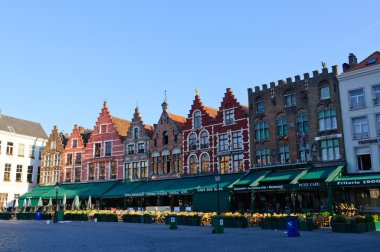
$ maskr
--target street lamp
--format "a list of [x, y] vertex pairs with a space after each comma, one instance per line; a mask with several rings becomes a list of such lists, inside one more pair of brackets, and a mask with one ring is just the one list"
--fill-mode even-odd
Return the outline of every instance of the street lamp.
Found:
[[58, 223], [58, 215], [57, 217], [58, 213], [58, 196], [59, 184], [57, 181], [55, 185], [56, 195], [56, 205], [54, 217], [54, 222], [57, 223]]
[[215, 174], [215, 180], [217, 184], [217, 214], [219, 217], [220, 213], [220, 201], [219, 192], [219, 188], [220, 176], [219, 174]]

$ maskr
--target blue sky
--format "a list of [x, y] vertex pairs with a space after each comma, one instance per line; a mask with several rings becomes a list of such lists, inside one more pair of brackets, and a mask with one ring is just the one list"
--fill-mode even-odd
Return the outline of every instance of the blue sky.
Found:
[[199, 89], [204, 104], [218, 108], [227, 87], [231, 87], [240, 102], [248, 104], [247, 88], [321, 69], [321, 60], [329, 66], [338, 65], [340, 70], [350, 52], [355, 53], [360, 60], [379, 49], [380, 25], [377, 12], [380, 8], [380, 1], [320, 1], [313, 3], [309, 1], [206, 1], [98, 1], [0, 1], [0, 108], [3, 114], [40, 122], [49, 135], [54, 124], [68, 134], [75, 123], [93, 129], [104, 100], [108, 101], [111, 113], [115, 116], [131, 120], [137, 101], [146, 124], [156, 123], [161, 113], [161, 104], [164, 98], [164, 90], [167, 90], [170, 112], [187, 116], [195, 94], [194, 89]]

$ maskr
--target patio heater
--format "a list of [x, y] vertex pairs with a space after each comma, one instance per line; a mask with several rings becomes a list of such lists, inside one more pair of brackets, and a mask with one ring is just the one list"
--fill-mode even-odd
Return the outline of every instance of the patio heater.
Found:
[[217, 184], [217, 214], [219, 217], [220, 213], [220, 200], [219, 189], [220, 175], [218, 174], [215, 175], [215, 180]]
[[58, 196], [59, 184], [57, 181], [55, 185], [56, 195], [56, 205], [54, 217], [54, 223], [58, 223], [58, 215], [57, 217], [58, 213]]

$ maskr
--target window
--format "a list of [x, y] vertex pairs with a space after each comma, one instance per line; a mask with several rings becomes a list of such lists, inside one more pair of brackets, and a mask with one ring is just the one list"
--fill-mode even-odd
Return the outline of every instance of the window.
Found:
[[143, 143], [138, 143], [138, 153], [144, 153], [145, 151], [145, 144]]
[[124, 164], [124, 168], [125, 174], [124, 172], [125, 176], [125, 179], [129, 179], [133, 177], [131, 177], [132, 175], [130, 169], [131, 169], [131, 165], [130, 163], [126, 163]]
[[178, 141], [178, 135], [176, 133], [174, 136], [174, 142], [177, 143]]
[[20, 157], [24, 157], [25, 147], [25, 145], [23, 144], [19, 144], [18, 147], [18, 156]]
[[279, 162], [282, 164], [289, 163], [290, 159], [289, 161], [289, 146], [287, 145], [283, 145], [285, 146], [280, 146], [278, 150], [279, 154]]
[[82, 163], [82, 153], [76, 153], [75, 156], [75, 165], [81, 165]]
[[228, 141], [228, 135], [226, 134], [223, 134], [219, 135], [219, 151], [227, 151], [229, 150]]
[[21, 165], [17, 165], [16, 168], [16, 182], [21, 182], [22, 180], [22, 170], [23, 166]]
[[94, 146], [94, 157], [101, 157], [101, 150], [102, 146], [101, 143], [95, 143]]
[[192, 155], [189, 160], [190, 174], [198, 174], [199, 172], [198, 168], [198, 164], [197, 157], [194, 155]]
[[262, 101], [258, 101], [260, 102], [256, 102], [256, 113], [264, 113], [265, 111], [264, 102]]
[[169, 142], [168, 133], [169, 132], [165, 131], [163, 133], [163, 143], [164, 145], [168, 145]]
[[112, 142], [105, 142], [105, 156], [111, 156], [112, 154]]
[[163, 168], [162, 166], [163, 170], [163, 174], [169, 174], [171, 171], [171, 166], [170, 155], [163, 155], [162, 160]]
[[27, 182], [29, 183], [33, 183], [32, 179], [33, 173], [33, 166], [28, 166], [27, 171]]
[[377, 86], [373, 86], [373, 98], [374, 96], [373, 101], [374, 105], [380, 105], [380, 85], [375, 85]]
[[128, 145], [128, 154], [134, 154], [134, 146], [135, 145], [132, 144]]
[[7, 146], [6, 153], [8, 155], [13, 155], [13, 143], [11, 142], [7, 142]]
[[327, 86], [320, 88], [320, 99], [322, 100], [326, 99], [330, 99], [330, 91], [328, 86]]
[[204, 149], [209, 147], [209, 135], [207, 131], [203, 131], [200, 136], [200, 145], [201, 149]]
[[72, 142], [72, 148], [77, 148], [78, 146], [78, 140], [77, 139], [73, 139]]
[[198, 129], [201, 128], [201, 112], [199, 111], [195, 111], [193, 115], [193, 127], [194, 129]]
[[358, 171], [368, 171], [372, 170], [371, 158], [370, 149], [369, 147], [365, 147], [361, 148], [356, 148], [355, 150], [357, 165]]
[[145, 161], [141, 161], [140, 164], [141, 174], [141, 178], [146, 178], [147, 176], [147, 162]]
[[157, 139], [154, 139], [154, 147], [157, 147]]
[[339, 144], [339, 143], [338, 139], [332, 139], [328, 140], [324, 140], [320, 142], [320, 146], [321, 150], [322, 158], [323, 161], [337, 160], [340, 159]]
[[229, 172], [229, 161], [230, 157], [228, 156], [222, 156], [219, 158], [220, 162], [220, 172], [221, 174], [225, 174]]
[[0, 204], [2, 208], [7, 202], [8, 200], [8, 193], [0, 193]]
[[353, 136], [354, 139], [359, 139], [368, 138], [369, 136], [369, 131], [367, 117], [365, 116], [362, 117], [352, 118], [352, 122]]
[[35, 156], [34, 154], [35, 150], [35, 146], [34, 145], [30, 145], [29, 148], [29, 158], [33, 158], [34, 160]]
[[80, 182], [81, 180], [81, 167], [75, 167], [75, 182]]
[[350, 109], [357, 109], [364, 108], [365, 106], [364, 92], [362, 88], [361, 89], [357, 89], [355, 90], [349, 91], [349, 95]]
[[153, 157], [153, 163], [152, 161], [153, 174], [159, 175], [157, 174], [159, 174], [158, 171], [159, 157]]
[[60, 154], [55, 154], [54, 157], [55, 158], [54, 161], [54, 163], [55, 161], [54, 166], [60, 166], [61, 164], [61, 158]]
[[296, 98], [295, 94], [287, 94], [289, 95], [284, 95], [284, 98], [285, 108], [296, 106]]
[[72, 165], [72, 158], [74, 156], [70, 153], [71, 154], [67, 154], [66, 157], [66, 165]]
[[99, 180], [104, 180], [105, 178], [105, 164], [106, 163], [102, 162], [100, 163], [99, 164]]
[[4, 175], [4, 181], [10, 181], [11, 165], [12, 164], [5, 164]]
[[117, 161], [112, 161], [111, 164], [111, 172], [110, 179], [117, 179]]
[[41, 169], [41, 168], [39, 165], [37, 172], [37, 184], [41, 183], [40, 182], [40, 178], [41, 174], [40, 175]]
[[284, 118], [280, 118], [276, 120], [277, 122], [277, 133], [278, 137], [281, 137], [288, 136], [288, 131], [287, 120], [284, 116]]
[[173, 166], [174, 172], [178, 173], [180, 170], [180, 154], [173, 154]]
[[376, 117], [376, 123], [377, 135], [380, 135], [380, 114], [377, 114]]
[[138, 179], [139, 177], [139, 171], [138, 173], [139, 167], [139, 163], [137, 162], [133, 162], [132, 165], [132, 179]]
[[197, 137], [195, 133], [191, 133], [189, 137], [189, 150], [196, 150], [197, 148]]
[[138, 139], [139, 137], [139, 129], [138, 128], [134, 128], [134, 139]]
[[243, 159], [243, 155], [241, 152], [240, 154], [236, 154], [232, 155], [232, 159], [233, 169], [234, 172], [242, 172], [244, 169]]
[[232, 133], [233, 149], [234, 150], [242, 149], [243, 148], [242, 139], [242, 132], [240, 131], [238, 132], [234, 132]]
[[41, 160], [43, 148], [39, 148], [39, 155], [38, 155], [40, 160]]
[[100, 128], [100, 132], [101, 134], [106, 133], [107, 129], [107, 125], [101, 125]]
[[233, 124], [234, 122], [234, 110], [232, 109], [228, 109], [230, 110], [226, 110], [224, 113], [225, 125]]
[[52, 142], [51, 140], [50, 147], [53, 151], [54, 150], [56, 149], [56, 142], [54, 139]]
[[210, 170], [210, 163], [209, 156], [206, 154], [202, 154], [201, 159], [201, 172], [204, 173], [208, 173]]
[[68, 167], [69, 168], [64, 169], [66, 170], [65, 177], [65, 181], [67, 182], [71, 182], [71, 179], [72, 169]]
[[266, 122], [260, 122], [255, 124], [254, 123], [255, 140], [257, 141], [261, 141], [269, 139], [269, 134], [268, 123]]
[[310, 152], [310, 145], [308, 143], [304, 143], [302, 144], [298, 144], [298, 152], [299, 160], [302, 162], [307, 162], [311, 161]]
[[89, 166], [89, 171], [88, 175], [89, 173], [88, 177], [89, 175], [89, 180], [94, 180], [95, 174], [95, 163], [90, 163]]
[[328, 130], [337, 129], [337, 123], [336, 114], [336, 110], [334, 109], [330, 109], [332, 110], [319, 111], [318, 113], [319, 131], [323, 131]]
[[308, 133], [309, 130], [308, 125], [308, 115], [306, 114], [300, 114], [296, 116], [297, 120], [297, 133], [299, 134]]
[[270, 157], [270, 149], [268, 148], [265, 148], [261, 149], [256, 149], [255, 154], [256, 165], [259, 166], [266, 166], [271, 164]]

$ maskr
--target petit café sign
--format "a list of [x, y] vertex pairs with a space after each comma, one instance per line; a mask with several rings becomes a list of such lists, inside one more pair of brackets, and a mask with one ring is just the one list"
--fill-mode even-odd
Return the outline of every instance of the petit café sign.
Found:
[[318, 182], [312, 182], [308, 183], [299, 183], [298, 186], [300, 188], [305, 188], [314, 187], [318, 187], [322, 186], [322, 183]]

